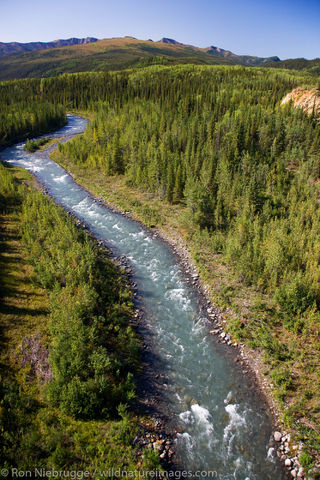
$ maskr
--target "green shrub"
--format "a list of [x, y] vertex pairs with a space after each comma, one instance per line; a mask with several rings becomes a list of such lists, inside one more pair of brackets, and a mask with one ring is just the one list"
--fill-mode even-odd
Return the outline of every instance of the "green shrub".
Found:
[[40, 147], [45, 145], [49, 140], [49, 138], [42, 138], [38, 140], [31, 140], [27, 139], [25, 146], [26, 147], [24, 147], [27, 152], [32, 153], [38, 150]]
[[[289, 328], [294, 328], [297, 323], [302, 319], [298, 317], [317, 303], [317, 297], [314, 292], [312, 286], [309, 285], [301, 273], [298, 273], [285, 282], [276, 290], [275, 297], [276, 302], [280, 305], [282, 311], [285, 315], [285, 325]], [[302, 328], [302, 325], [297, 325], [297, 327]]]
[[312, 460], [312, 459], [308, 453], [304, 451], [300, 454], [299, 461], [302, 467], [304, 467], [307, 471], [311, 469], [313, 467], [314, 463]]

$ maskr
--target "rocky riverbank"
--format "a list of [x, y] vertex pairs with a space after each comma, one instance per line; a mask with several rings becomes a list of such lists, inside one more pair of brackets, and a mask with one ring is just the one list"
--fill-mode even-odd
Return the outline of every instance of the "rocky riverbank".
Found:
[[[203, 310], [212, 323], [211, 333], [219, 343], [230, 349], [234, 357], [234, 361], [243, 368], [243, 372], [250, 376], [255, 387], [261, 396], [261, 401], [267, 401], [270, 409], [273, 415], [273, 421], [275, 430], [281, 429], [281, 415], [273, 395], [272, 387], [270, 380], [263, 375], [263, 368], [261, 356], [257, 355], [257, 351], [251, 350], [243, 344], [238, 345], [232, 338], [228, 330], [228, 325], [224, 318], [224, 312], [222, 312], [211, 303], [209, 288], [202, 284], [197, 270], [186, 247], [175, 232], [169, 235], [161, 230], [157, 230], [153, 228], [148, 228], [141, 224], [148, 231], [150, 235], [157, 236], [170, 245], [177, 256], [177, 259], [188, 282], [198, 292]], [[133, 215], [129, 212], [121, 212], [117, 205], [106, 202], [102, 197], [97, 200], [114, 211], [130, 218], [130, 220], [135, 219]], [[277, 451], [277, 444], [273, 448]], [[282, 458], [280, 453], [279, 458]]]
[[[121, 211], [116, 205], [108, 203], [101, 197], [96, 200], [113, 211], [139, 223], [152, 237], [158, 237], [170, 246], [184, 275], [186, 281], [198, 294], [201, 311], [212, 323], [210, 334], [214, 336], [216, 342], [230, 348], [235, 363], [240, 365], [245, 375], [249, 376], [261, 399], [261, 404], [265, 404], [270, 411], [274, 432], [273, 437], [270, 441], [268, 455], [271, 460], [277, 456], [284, 465], [288, 473], [288, 478], [296, 478], [300, 480], [312, 480], [317, 478], [317, 473], [320, 469], [320, 464], [316, 464], [307, 478], [304, 469], [298, 461], [303, 450], [303, 442], [296, 444], [291, 440], [291, 434], [286, 431], [278, 432], [283, 429], [281, 418], [281, 413], [273, 396], [272, 387], [268, 378], [262, 373], [264, 369], [261, 357], [257, 352], [249, 348], [243, 343], [237, 343], [228, 332], [227, 323], [223, 317], [224, 313], [217, 306], [213, 304], [210, 298], [210, 289], [202, 282], [198, 271], [187, 248], [176, 234], [169, 235], [162, 230], [154, 227], [150, 228], [134, 218], [130, 212]], [[169, 440], [169, 447], [163, 452], [172, 451], [171, 457], [162, 452], [162, 458], [171, 464], [174, 459], [174, 442], [175, 432], [171, 432], [171, 436]], [[134, 272], [125, 257], [116, 258], [129, 276]], [[137, 307], [135, 315], [139, 322], [143, 321], [144, 312]], [[158, 440], [162, 439], [160, 430], [164, 428], [166, 419], [161, 419], [158, 424], [161, 428], [158, 432]], [[142, 441], [150, 447], [158, 441], [147, 443], [146, 438]], [[148, 399], [149, 407], [155, 400]], [[138, 296], [139, 292], [135, 290], [134, 295]], [[131, 287], [137, 288], [134, 282]], [[149, 348], [145, 343], [144, 348]], [[157, 395], [155, 389], [153, 394]]]

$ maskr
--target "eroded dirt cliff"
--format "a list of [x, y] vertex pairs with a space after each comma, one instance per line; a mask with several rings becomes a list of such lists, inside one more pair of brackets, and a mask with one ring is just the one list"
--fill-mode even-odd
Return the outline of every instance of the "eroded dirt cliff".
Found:
[[294, 108], [300, 108], [306, 111], [310, 115], [314, 112], [318, 119], [320, 119], [320, 90], [315, 88], [309, 89], [303, 89], [302, 87], [298, 87], [284, 97], [281, 103], [282, 106], [292, 100]]

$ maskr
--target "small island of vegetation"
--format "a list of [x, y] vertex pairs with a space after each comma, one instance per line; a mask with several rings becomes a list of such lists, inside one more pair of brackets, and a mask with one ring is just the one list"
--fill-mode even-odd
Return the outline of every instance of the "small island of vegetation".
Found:
[[25, 150], [30, 153], [33, 153], [38, 150], [42, 147], [46, 145], [49, 141], [50, 139], [46, 137], [45, 137], [38, 140], [33, 140], [27, 139], [25, 146]]

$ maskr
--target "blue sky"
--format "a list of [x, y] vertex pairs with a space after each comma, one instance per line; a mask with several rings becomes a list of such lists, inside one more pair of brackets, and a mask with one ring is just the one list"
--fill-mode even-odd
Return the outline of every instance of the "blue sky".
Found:
[[6, 42], [15, 41], [21, 42], [40, 41], [48, 41], [61, 38], [93, 36], [99, 38], [104, 38], [131, 35], [138, 38], [158, 40], [163, 36], [173, 38], [179, 41], [202, 47], [213, 45], [241, 54], [264, 56], [278, 55], [281, 59], [299, 57], [311, 58], [320, 57], [320, 0], [271, 0], [267, 1], [241, 0], [112, 0], [0, 0], [1, 23], [0, 34], [0, 41]]

